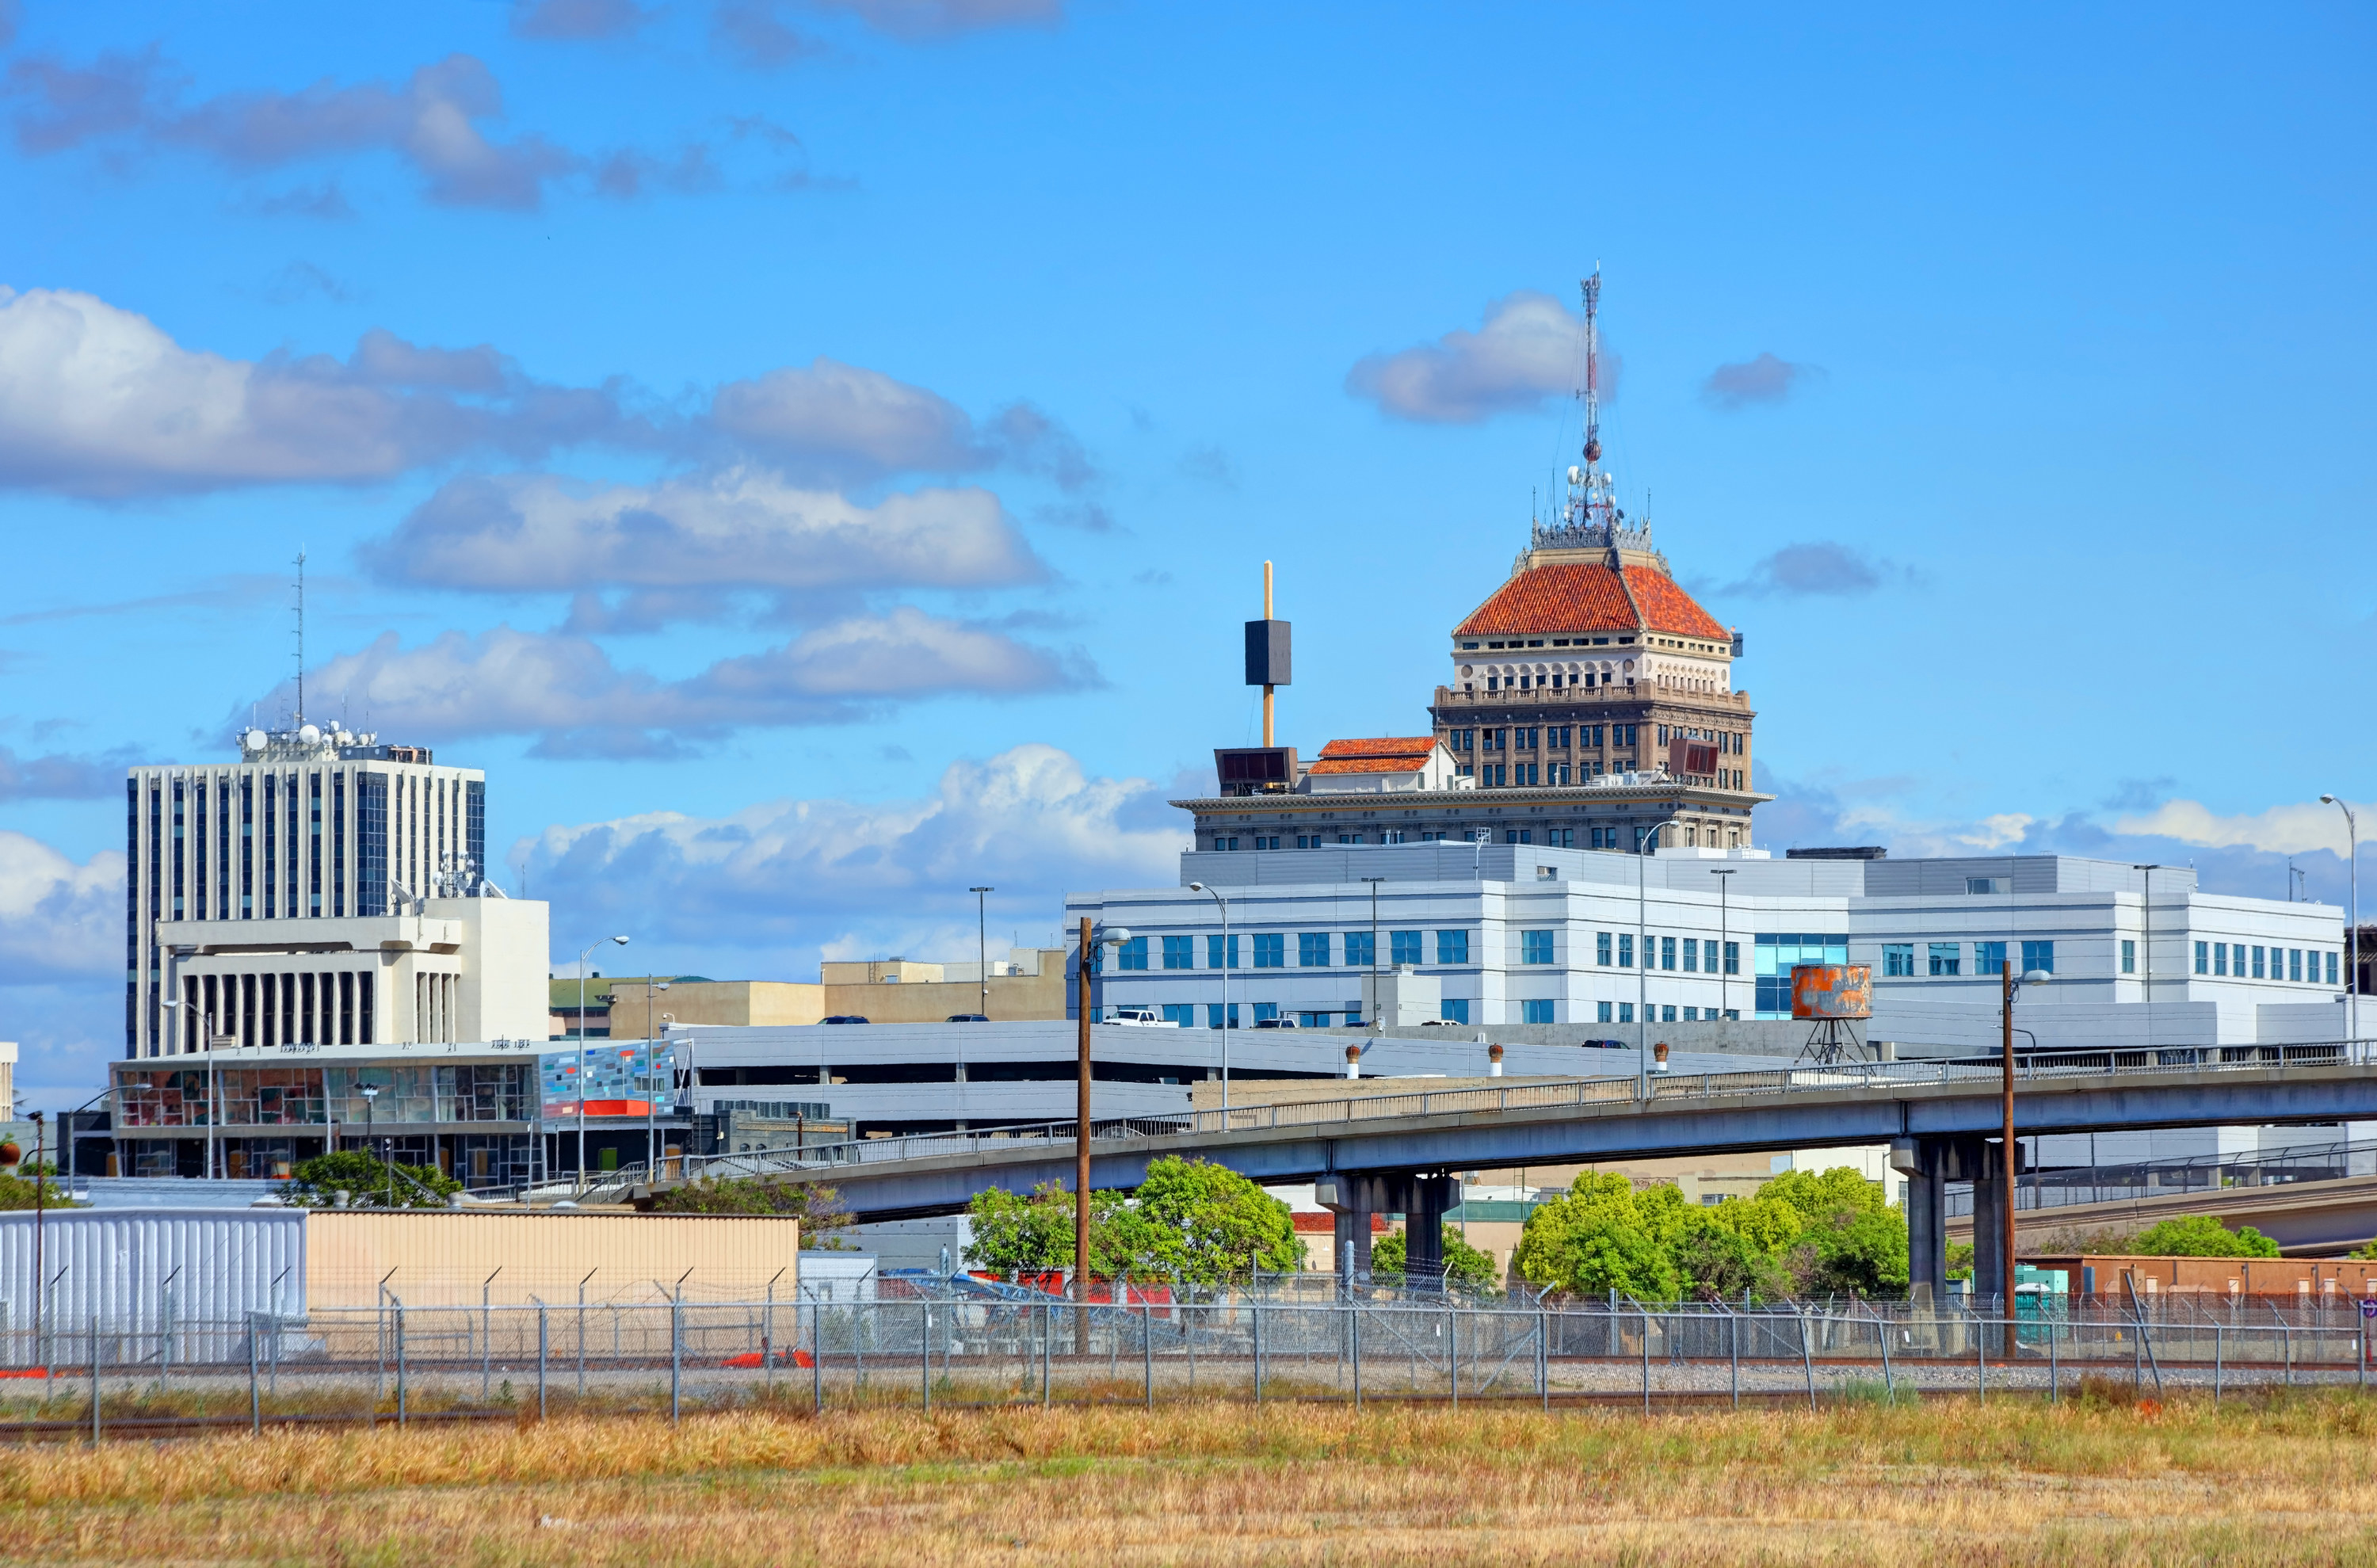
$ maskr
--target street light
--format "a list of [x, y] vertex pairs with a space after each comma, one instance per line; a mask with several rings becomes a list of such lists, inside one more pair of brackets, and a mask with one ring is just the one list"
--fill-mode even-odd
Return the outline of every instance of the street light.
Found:
[[648, 1111], [648, 1149], [647, 1167], [648, 1179], [657, 1180], [659, 1157], [656, 1127], [655, 1043], [652, 1025], [652, 1008], [655, 991], [669, 989], [670, 981], [647, 979], [647, 1064], [644, 1077]]
[[1726, 950], [1729, 943], [1729, 881], [1722, 880], [1736, 874], [1734, 868], [1715, 868], [1710, 873], [1720, 878], [1721, 911], [1721, 937], [1719, 956], [1720, 992], [1721, 996], [1720, 1017], [1726, 1016], [1728, 1011], [1729, 996], [1728, 970], [1725, 966]]
[[[577, 1141], [578, 1144], [577, 1179], [582, 1186], [586, 1172], [586, 1099], [587, 1068], [585, 1045], [586, 1034], [586, 996], [587, 961], [591, 952], [603, 944], [599, 940], [582, 952], [579, 962], [579, 1003], [577, 1018]], [[627, 936], [620, 935], [607, 940], [625, 946], [630, 940]]]
[[1234, 955], [1229, 938], [1229, 915], [1227, 900], [1217, 891], [1200, 882], [1192, 881], [1188, 886], [1191, 892], [1205, 893], [1214, 898], [1220, 906], [1223, 929], [1222, 957], [1221, 1050], [1221, 1097], [1226, 1128], [1226, 1113], [1230, 1110], [1229, 1089], [1229, 1031], [1233, 1022], [1229, 1011], [1228, 976]]
[[1090, 1260], [1091, 1208], [1091, 1141], [1093, 1130], [1093, 1019], [1095, 1009], [1093, 966], [1106, 946], [1119, 950], [1132, 936], [1128, 928], [1093, 928], [1090, 916], [1083, 916], [1080, 924], [1078, 1030], [1074, 1297], [1080, 1308], [1076, 1322], [1077, 1348], [1086, 1354], [1088, 1343], [1087, 1295]]
[[[365, 1083], [360, 1086], [360, 1092], [366, 1101], [366, 1152], [376, 1148], [374, 1137], [376, 1098], [380, 1091], [377, 1085]], [[390, 1183], [392, 1194], [392, 1178]]]
[[979, 1012], [987, 1019], [986, 924], [986, 893], [996, 890], [994, 886], [973, 886], [968, 890], [977, 894], [978, 909], [978, 981], [980, 990]]
[[2348, 1033], [2355, 1041], [2359, 1038], [2357, 1007], [2359, 973], [2359, 927], [2357, 910], [2357, 821], [2350, 807], [2337, 796], [2325, 794], [2320, 796], [2322, 803], [2336, 805], [2344, 813], [2347, 822], [2347, 864], [2349, 896], [2348, 924], [2349, 933], [2347, 944], [2348, 1012]]
[[2018, 1163], [2015, 1139], [2013, 1027], [2012, 1022], [2013, 1003], [2022, 985], [2042, 986], [2053, 980], [2050, 972], [2036, 969], [2016, 979], [2009, 961], [2001, 964], [2003, 1027], [2001, 1135], [2003, 1166], [2001, 1239], [2001, 1298], [2005, 1315], [2003, 1353], [2010, 1361], [2017, 1353], [2014, 1297], [2016, 1186]]
[[1386, 880], [1383, 876], [1367, 876], [1360, 879], [1370, 885], [1371, 904], [1370, 959], [1371, 985], [1368, 1005], [1371, 1011], [1371, 1023], [1374, 1030], [1383, 1029], [1380, 1013], [1379, 972], [1377, 953], [1377, 938], [1379, 931], [1378, 894], [1380, 883]]

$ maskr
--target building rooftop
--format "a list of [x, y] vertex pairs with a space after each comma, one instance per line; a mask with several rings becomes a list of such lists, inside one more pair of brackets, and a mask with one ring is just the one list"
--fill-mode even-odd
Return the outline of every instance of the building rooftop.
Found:
[[1454, 629], [1458, 637], [1572, 631], [1657, 631], [1729, 643], [1732, 633], [1664, 573], [1645, 565], [1613, 566], [1598, 562], [1567, 561], [1524, 566]]
[[1326, 744], [1308, 772], [1315, 774], [1355, 774], [1415, 772], [1425, 767], [1438, 742], [1430, 736], [1413, 737], [1383, 737], [1332, 740]]

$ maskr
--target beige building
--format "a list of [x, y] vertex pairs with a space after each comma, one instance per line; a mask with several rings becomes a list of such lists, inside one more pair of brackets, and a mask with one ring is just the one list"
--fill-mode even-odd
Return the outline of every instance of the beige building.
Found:
[[[590, 980], [589, 1033], [625, 1038], [642, 1036], [648, 1016], [659, 1033], [673, 1025], [812, 1025], [830, 1016], [859, 1016], [875, 1023], [940, 1023], [954, 1015], [983, 1013], [996, 1022], [1061, 1020], [1067, 1013], [1064, 949], [1011, 948], [1004, 960], [990, 961], [986, 981], [974, 963], [943, 964], [897, 958], [824, 962], [819, 983], [691, 979], [659, 981], [650, 977]], [[555, 1035], [567, 1035], [575, 1013], [576, 981], [554, 980]], [[598, 995], [606, 1011], [597, 1015]]]
[[379, 1299], [381, 1286], [410, 1307], [478, 1306], [484, 1298], [495, 1305], [575, 1304], [581, 1284], [589, 1303], [663, 1301], [680, 1290], [685, 1300], [760, 1301], [771, 1288], [778, 1299], [795, 1298], [800, 1259], [799, 1223], [795, 1218], [598, 1213], [310, 1210], [305, 1215], [305, 1289], [308, 1309], [370, 1307]]

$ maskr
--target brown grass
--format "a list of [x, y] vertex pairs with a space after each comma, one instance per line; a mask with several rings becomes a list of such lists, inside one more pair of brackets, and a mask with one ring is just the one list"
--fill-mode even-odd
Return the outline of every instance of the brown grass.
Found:
[[1735, 1562], [1952, 1562], [1958, 1563], [2377, 1562], [2377, 1401], [2340, 1394], [2152, 1406], [2114, 1382], [2064, 1407], [1937, 1400], [1915, 1407], [1640, 1415], [1188, 1405], [1163, 1410], [711, 1415], [684, 1423], [578, 1421], [450, 1430], [301, 1432], [0, 1453], [0, 1550], [22, 1560], [632, 1563], [711, 1562], [965, 1563]]

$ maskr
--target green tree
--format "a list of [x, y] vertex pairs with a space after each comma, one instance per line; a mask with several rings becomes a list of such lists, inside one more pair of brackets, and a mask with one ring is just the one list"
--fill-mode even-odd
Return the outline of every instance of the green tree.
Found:
[[1789, 1205], [1810, 1226], [1839, 1222], [1844, 1216], [1887, 1211], [1883, 1189], [1853, 1167], [1832, 1167], [1821, 1172], [1791, 1170], [1773, 1178], [1759, 1188], [1756, 1197]]
[[1168, 1155], [1152, 1162], [1145, 1180], [1132, 1196], [1121, 1247], [1134, 1273], [1209, 1285], [1247, 1279], [1251, 1267], [1274, 1274], [1303, 1269], [1307, 1251], [1295, 1234], [1291, 1209], [1249, 1179], [1221, 1166]]
[[[970, 1205], [973, 1236], [964, 1256], [969, 1263], [1003, 1276], [1071, 1269], [1074, 1264], [1076, 1213], [1072, 1193], [1052, 1180], [1023, 1195], [993, 1187], [976, 1195]], [[1093, 1273], [1111, 1252], [1114, 1215], [1122, 1201], [1114, 1193], [1092, 1192], [1092, 1257]]]
[[838, 1234], [853, 1224], [853, 1215], [842, 1208], [838, 1189], [822, 1184], [778, 1181], [758, 1178], [703, 1179], [655, 1192], [648, 1202], [638, 1206], [645, 1213], [787, 1216], [801, 1220], [800, 1243], [802, 1250], [848, 1250], [848, 1242]]
[[1813, 1250], [1802, 1275], [1803, 1289], [1816, 1293], [1850, 1293], [1868, 1297], [1898, 1295], [1906, 1289], [1910, 1276], [1909, 1235], [1904, 1212], [1893, 1207], [1856, 1212], [1809, 1231], [1806, 1244]]
[[1669, 1185], [1638, 1195], [1625, 1175], [1587, 1171], [1579, 1175], [1569, 1192], [1537, 1207], [1527, 1219], [1514, 1260], [1522, 1275], [1532, 1283], [1582, 1294], [1616, 1290], [1644, 1299], [1673, 1299], [1682, 1281], [1672, 1251], [1686, 1230], [1680, 1192]]
[[297, 1164], [291, 1180], [281, 1188], [281, 1194], [294, 1205], [313, 1207], [329, 1207], [337, 1191], [345, 1190], [360, 1206], [411, 1208], [443, 1208], [450, 1195], [462, 1191], [462, 1182], [431, 1167], [416, 1167], [385, 1162], [364, 1151], [341, 1149]]
[[[1470, 1245], [1455, 1228], [1447, 1224], [1441, 1230], [1442, 1258], [1448, 1281], [1484, 1291], [1494, 1291], [1499, 1283], [1491, 1254]], [[1400, 1231], [1375, 1239], [1371, 1251], [1372, 1279], [1386, 1283], [1401, 1282], [1407, 1260], [1406, 1237]]]
[[2279, 1245], [2250, 1226], [2229, 1231], [2216, 1216], [2198, 1215], [2166, 1219], [2141, 1233], [2132, 1243], [2134, 1256], [2236, 1257], [2278, 1257]]
[[[0, 1211], [75, 1207], [57, 1182], [50, 1178], [55, 1173], [44, 1172], [32, 1180], [24, 1179], [36, 1173], [29, 1161], [16, 1175], [0, 1172]], [[36, 1193], [37, 1181], [41, 1191], [38, 1200]]]

